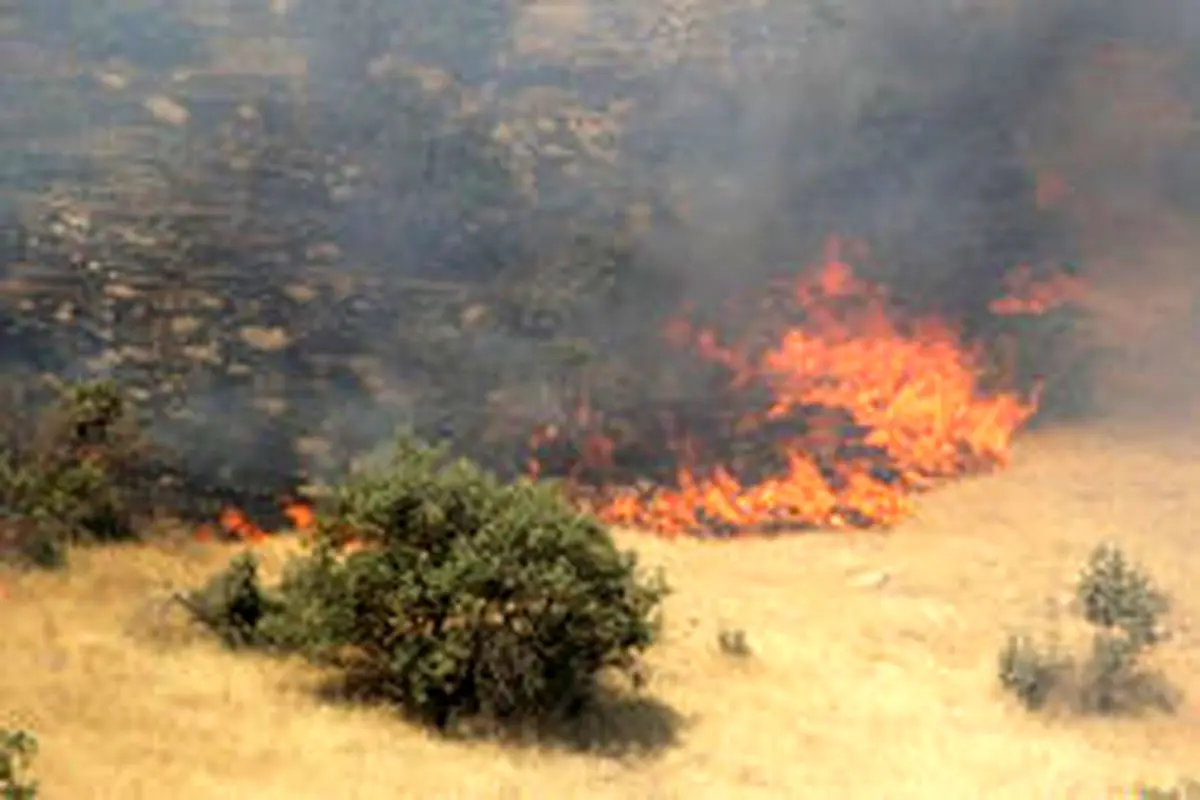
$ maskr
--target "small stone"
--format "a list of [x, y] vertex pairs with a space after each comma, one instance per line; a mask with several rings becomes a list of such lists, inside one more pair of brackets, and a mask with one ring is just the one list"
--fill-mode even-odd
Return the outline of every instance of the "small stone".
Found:
[[318, 297], [318, 292], [311, 287], [301, 284], [292, 284], [284, 288], [284, 294], [293, 301], [299, 303], [310, 303]]
[[128, 81], [126, 77], [118, 73], [106, 71], [97, 74], [96, 78], [99, 84], [106, 89], [116, 91], [124, 89], [128, 87]]
[[187, 336], [197, 331], [201, 326], [201, 320], [194, 316], [179, 316], [171, 319], [170, 324], [170, 328], [173, 334], [177, 336]]
[[287, 401], [283, 398], [269, 397], [254, 398], [253, 403], [254, 407], [264, 412], [273, 416], [277, 416], [281, 415], [287, 411], [288, 405]]
[[117, 284], [109, 284], [104, 287], [104, 294], [108, 297], [114, 299], [128, 300], [139, 296], [140, 293], [134, 288], [125, 284], [115, 283]]
[[248, 326], [241, 329], [240, 337], [247, 345], [262, 351], [278, 351], [287, 347], [290, 342], [290, 338], [285, 330], [280, 327], [270, 327]]
[[158, 121], [177, 126], [185, 125], [190, 120], [190, 114], [186, 108], [177, 102], [163, 95], [156, 95], [146, 99], [143, 105], [150, 114]]
[[183, 354], [190, 360], [201, 363], [215, 364], [220, 364], [221, 360], [220, 348], [214, 343], [211, 343], [207, 345], [187, 345], [182, 348]]
[[156, 355], [154, 351], [148, 347], [133, 345], [129, 345], [120, 349], [118, 353], [120, 361], [125, 362], [132, 362], [138, 364], [150, 364], [156, 362]]

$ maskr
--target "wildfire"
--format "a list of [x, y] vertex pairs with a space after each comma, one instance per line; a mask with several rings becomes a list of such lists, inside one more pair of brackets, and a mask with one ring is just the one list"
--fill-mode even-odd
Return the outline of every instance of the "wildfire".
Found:
[[[216, 525], [203, 525], [196, 531], [195, 536], [199, 541], [210, 541], [219, 538], [255, 544], [260, 543], [269, 538], [271, 532], [259, 526], [243, 511], [234, 507], [226, 507], [220, 512]], [[315, 514], [311, 505], [301, 501], [288, 501], [282, 505], [281, 511], [289, 521], [293, 530], [300, 532], [310, 532], [315, 525]]]
[[[1037, 397], [983, 388], [988, 354], [966, 342], [955, 324], [939, 317], [900, 314], [884, 288], [858, 276], [849, 259], [866, 253], [833, 238], [821, 262], [784, 286], [789, 321], [767, 347], [725, 342], [714, 330], [698, 327], [683, 316], [672, 319], [662, 334], [670, 344], [723, 369], [731, 392], [766, 389], [768, 399], [722, 423], [724, 436], [767, 443], [772, 469], [746, 478], [745, 459], [705, 460], [705, 437], [668, 425], [652, 450], [675, 458], [674, 481], [626, 486], [582, 480], [582, 474], [613, 475], [625, 444], [604, 431], [604, 416], [582, 402], [574, 414], [569, 485], [575, 498], [609, 524], [646, 529], [666, 535], [720, 531], [737, 533], [795, 527], [833, 528], [890, 526], [914, 513], [913, 494], [950, 478], [1007, 465], [1013, 437], [1037, 411]], [[989, 304], [996, 315], [1040, 314], [1080, 299], [1083, 287], [1076, 277], [1061, 274], [1039, 279], [1031, 268], [1021, 266], [1009, 273], [1005, 296]], [[240, 510], [228, 508], [198, 536], [260, 542], [270, 535]], [[529, 438], [528, 473], [534, 477], [549, 471], [540, 456], [543, 449], [569, 438], [561, 426], [543, 426]], [[311, 505], [292, 501], [281, 508], [295, 531], [312, 531], [316, 521]], [[345, 549], [357, 546], [350, 535]]]
[[[1037, 401], [1014, 392], [987, 392], [980, 386], [986, 361], [980, 349], [967, 345], [954, 325], [934, 317], [901, 321], [883, 288], [860, 278], [845, 257], [842, 242], [831, 240], [822, 264], [800, 276], [787, 290], [797, 321], [763, 351], [724, 343], [714, 331], [697, 329], [684, 319], [673, 319], [665, 333], [670, 343], [687, 347], [695, 356], [727, 367], [732, 385], [766, 387], [771, 404], [741, 417], [731, 429], [748, 437], [767, 428], [782, 467], [769, 477], [743, 482], [729, 464], [702, 467], [682, 458], [672, 487], [579, 489], [579, 493], [605, 522], [672, 535], [718, 529], [741, 531], [787, 526], [836, 528], [892, 525], [913, 513], [912, 494], [945, 479], [1008, 464], [1012, 436], [1037, 412]], [[1037, 314], [1073, 299], [1078, 287], [1072, 280], [1035, 281], [1028, 270], [1015, 271], [1010, 296], [993, 304], [995, 314]], [[685, 455], [699, 450], [696, 441], [664, 442], [662, 449]], [[611, 462], [613, 447], [593, 443], [579, 452], [598, 452]], [[540, 431], [535, 447], [555, 434]]]

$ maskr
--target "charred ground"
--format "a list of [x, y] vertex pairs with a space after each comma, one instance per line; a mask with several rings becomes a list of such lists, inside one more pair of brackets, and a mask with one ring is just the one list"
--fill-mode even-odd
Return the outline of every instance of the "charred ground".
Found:
[[[981, 350], [981, 386], [1027, 398], [1041, 379], [1043, 410], [1077, 408], [1091, 355], [1073, 310], [1014, 318], [989, 311], [1019, 265], [1048, 276], [1079, 272], [1076, 219], [1045, 201], [1045, 181], [1059, 177], [1035, 158], [1043, 121], [1076, 71], [1106, 43], [1148, 48], [1185, 29], [1162, 24], [1183, 11], [1165, 2], [1131, 14], [1082, 2], [984, 4], [952, 14], [935, 2], [796, 11], [674, 10], [649, 21], [633, 11], [539, 38], [538, 15], [503, 2], [429, 11], [401, 2], [366, 2], [341, 10], [302, 2], [279, 14], [237, 6], [226, 16], [171, 2], [80, 6], [65, 0], [48, 16], [43, 5], [19, 10], [5, 51], [4, 178], [10, 188], [5, 236], [6, 359], [15, 374], [114, 378], [138, 399], [154, 436], [176, 452], [197, 493], [252, 501], [334, 473], [399, 424], [513, 474], [537, 456], [553, 473], [578, 468], [599, 417], [615, 447], [612, 470], [594, 480], [671, 482], [678, 464], [663, 442], [684, 432], [707, 443], [708, 464], [736, 463], [745, 482], [779, 467], [778, 431], [768, 425], [748, 439], [734, 434], [738, 418], [770, 406], [769, 392], [731, 385], [729, 368], [682, 354], [662, 333], [680, 313], [760, 352], [797, 318], [778, 312], [780, 284], [819, 259], [828, 236], [841, 235], [870, 246], [854, 269], [887, 290], [897, 324], [935, 315]], [[550, 425], [560, 433], [558, 451], [530, 453], [530, 435]], [[830, 409], [802, 407], [788, 430], [808, 430]], [[1191, 68], [1182, 62], [1168, 77], [1185, 86]], [[853, 445], [853, 418], [836, 423]]]

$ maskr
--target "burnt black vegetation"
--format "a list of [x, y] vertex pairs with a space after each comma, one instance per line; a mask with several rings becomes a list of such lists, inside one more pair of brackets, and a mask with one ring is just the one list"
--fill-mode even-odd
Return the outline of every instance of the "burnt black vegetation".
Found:
[[[585, 402], [609, 421], [619, 476], [659, 480], [671, 466], [646, 447], [666, 417], [724, 448], [733, 414], [762, 400], [729, 393], [726, 373], [694, 364], [663, 342], [662, 325], [685, 303], [734, 339], [762, 327], [761, 300], [771, 281], [815, 260], [830, 233], [865, 239], [876, 256], [860, 267], [915, 311], [941, 313], [985, 344], [1016, 339], [1018, 381], [1024, 389], [1049, 376], [1043, 397], [1052, 412], [1084, 407], [1090, 355], [1072, 310], [1033, 319], [999, 319], [985, 310], [1015, 263], [1071, 271], [1075, 253], [1065, 221], [1036, 204], [1036, 179], [1023, 157], [1022, 138], [1075, 58], [1103, 36], [1144, 34], [1115, 15], [1104, 28], [1077, 3], [1021, 4], [1015, 18], [940, 15], [918, 3], [895, 19], [887, 9], [761, 11], [679, 12], [696, 37], [675, 44], [665, 17], [646, 28], [633, 12], [598, 21], [573, 61], [526, 43], [530, 23], [515, 3], [294, 2], [284, 14], [237, 3], [221, 15], [162, 0], [119, 3], [61, 1], [17, 7], [17, 43], [4, 45], [2, 179], [5, 185], [3, 359], [15, 373], [118, 381], [151, 439], [179, 452], [196, 485], [254, 502], [307, 480], [332, 478], [399, 424], [511, 477], [526, 462], [530, 430], [548, 423], [566, 432], [567, 451], [540, 454], [565, 469], [577, 456], [574, 412]], [[612, 49], [626, 36], [646, 44], [678, 55], [661, 62]], [[769, 465], [771, 446], [741, 459], [751, 470]], [[824, 79], [845, 66], [854, 81]]]

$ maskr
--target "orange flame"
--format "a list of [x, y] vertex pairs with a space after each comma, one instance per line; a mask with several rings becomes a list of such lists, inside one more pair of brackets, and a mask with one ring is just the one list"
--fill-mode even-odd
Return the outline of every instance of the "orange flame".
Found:
[[316, 521], [315, 513], [313, 509], [310, 505], [299, 502], [290, 502], [284, 506], [283, 512], [290, 522], [295, 530], [302, 532], [306, 532], [310, 531], [315, 527]]
[[254, 523], [239, 509], [227, 507], [219, 515], [218, 524], [225, 534], [231, 538], [252, 543], [257, 543], [266, 539], [269, 534]]
[[[1013, 393], [986, 393], [980, 386], [985, 354], [965, 344], [957, 328], [944, 320], [926, 317], [900, 325], [884, 288], [858, 278], [837, 239], [831, 240], [823, 264], [801, 276], [790, 288], [790, 299], [804, 321], [787, 329], [767, 351], [752, 355], [747, 348], [723, 344], [713, 331], [695, 329], [683, 319], [672, 319], [665, 334], [673, 344], [686, 343], [700, 357], [729, 367], [735, 387], [754, 383], [769, 388], [773, 402], [764, 416], [742, 419], [735, 428], [746, 433], [773, 420], [801, 418], [801, 431], [778, 443], [785, 467], [774, 475], [747, 486], [724, 466], [701, 471], [685, 463], [678, 468], [674, 487], [608, 489], [589, 503], [603, 521], [672, 535], [718, 527], [746, 530], [772, 525], [840, 527], [892, 525], [914, 513], [911, 494], [944, 479], [1008, 464], [1012, 437], [1036, 412], [1036, 401]], [[996, 304], [997, 313], [1036, 313], [1067, 301], [1077, 289], [1075, 283], [1036, 283], [1020, 269], [1013, 288], [1023, 293]], [[688, 443], [666, 442], [667, 448], [687, 454]], [[819, 418], [811, 414], [813, 408], [827, 409]]]
[[[197, 541], [208, 542], [223, 538], [255, 544], [266, 540], [272, 534], [256, 524], [240, 509], [233, 507], [226, 507], [220, 512], [216, 525], [208, 524], [202, 525], [196, 529], [193, 535]], [[313, 506], [302, 501], [289, 501], [282, 506], [282, 513], [290, 522], [294, 530], [303, 533], [311, 532], [317, 523]]]

